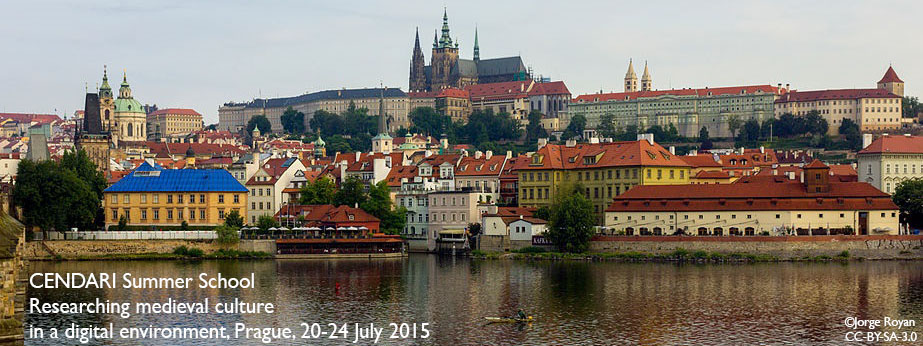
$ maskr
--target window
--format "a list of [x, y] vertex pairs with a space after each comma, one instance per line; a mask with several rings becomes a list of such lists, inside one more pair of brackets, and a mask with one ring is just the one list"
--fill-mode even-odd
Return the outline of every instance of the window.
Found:
[[218, 195], [218, 203], [224, 203], [224, 195]]
[[225, 211], [223, 209], [219, 209], [218, 212], [219, 219], [224, 219], [225, 217]]
[[803, 218], [802, 217], [802, 215], [801, 214], [797, 214], [796, 218], [797, 217], [799, 219]]
[[123, 201], [125, 204], [129, 204], [130, 202], [130, 195], [128, 194], [124, 194], [123, 197]]
[[819, 218], [823, 218], [824, 216], [823, 212], [822, 214], [821, 212], [819, 215]]
[[182, 204], [183, 202], [183, 195], [179, 194], [177, 196], [177, 202], [178, 204]]
[[190, 204], [194, 204], [195, 202], [195, 196], [194, 194], [190, 194], [188, 199]]
[[167, 199], [166, 203], [171, 204], [173, 203], [173, 196], [172, 194], [168, 194], [167, 197]]
[[140, 197], [141, 203], [146, 203], [147, 198], [147, 194], [141, 194]]
[[205, 209], [200, 209], [199, 212], [200, 219], [206, 219], [206, 213]]
[[173, 209], [167, 209], [167, 219], [169, 220], [173, 219]]
[[153, 219], [155, 220], [159, 220], [159, 209], [153, 209]]
[[234, 194], [233, 197], [234, 203], [237, 204], [235, 203], [240, 203], [240, 196], [238, 194]]
[[178, 209], [177, 212], [177, 218], [180, 220], [184, 219], [184, 213], [183, 209]]
[[205, 202], [205, 196], [204, 194], [200, 194], [199, 197], [199, 202], [200, 204], [204, 204]]
[[781, 215], [779, 214], [775, 214], [775, 218], [778, 219], [780, 219]]
[[111, 197], [111, 203], [116, 204], [118, 203], [118, 195], [114, 194]]
[[147, 218], [147, 209], [141, 209], [140, 214], [141, 220], [146, 220]]
[[111, 217], [113, 221], [119, 220], [118, 213], [117, 209], [112, 209], [111, 212], [112, 217]]

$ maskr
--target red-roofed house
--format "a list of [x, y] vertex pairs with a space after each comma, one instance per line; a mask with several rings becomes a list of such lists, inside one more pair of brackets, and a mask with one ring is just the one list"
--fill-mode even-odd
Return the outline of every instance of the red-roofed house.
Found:
[[838, 129], [844, 118], [851, 120], [860, 126], [862, 132], [895, 129], [901, 127], [902, 109], [903, 83], [890, 66], [875, 89], [844, 89], [805, 91], [792, 91], [779, 98], [775, 103], [775, 111], [776, 117], [789, 113], [798, 116], [804, 116], [812, 111], [816, 111], [828, 121], [829, 127], [828, 133], [833, 135], [837, 134]]
[[864, 182], [843, 182], [831, 179], [828, 166], [818, 163], [804, 167], [804, 182], [779, 176], [745, 178], [735, 184], [639, 186], [617, 197], [606, 210], [605, 225], [611, 234], [642, 235], [666, 235], [682, 233], [689, 235], [759, 235], [898, 234], [898, 208], [885, 193]]
[[245, 221], [251, 224], [255, 224], [261, 215], [273, 215], [279, 210], [285, 196], [284, 190], [294, 178], [297, 172], [306, 170], [302, 161], [296, 158], [271, 158], [260, 164], [259, 168], [247, 181], [245, 185], [249, 191], [247, 217]]
[[883, 135], [872, 142], [863, 149], [857, 153], [857, 164], [858, 181], [866, 182], [889, 194], [894, 193], [899, 183], [910, 179], [923, 177], [923, 136], [895, 135]]

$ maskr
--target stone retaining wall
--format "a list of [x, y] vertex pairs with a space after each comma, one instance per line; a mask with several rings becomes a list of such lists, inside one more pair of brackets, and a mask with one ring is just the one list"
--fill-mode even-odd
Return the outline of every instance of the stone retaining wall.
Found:
[[216, 243], [207, 241], [167, 240], [62, 240], [60, 241], [37, 241], [27, 242], [24, 250], [26, 259], [52, 259], [59, 256], [64, 259], [76, 259], [90, 257], [102, 257], [108, 255], [142, 254], [149, 253], [172, 253], [175, 248], [181, 246], [200, 248], [208, 254], [224, 247]]
[[861, 257], [871, 259], [923, 259], [923, 236], [902, 235], [885, 235], [873, 236], [838, 236], [736, 237], [642, 236], [596, 236], [590, 244], [590, 252], [628, 252], [667, 253], [680, 249], [691, 251], [700, 251], [728, 253], [768, 254], [784, 259], [823, 256], [835, 256], [847, 250], [853, 258]]

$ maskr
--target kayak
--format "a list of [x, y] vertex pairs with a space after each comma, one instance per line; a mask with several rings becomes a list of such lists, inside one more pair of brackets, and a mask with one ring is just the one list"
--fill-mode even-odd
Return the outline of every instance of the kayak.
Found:
[[489, 323], [516, 323], [529, 322], [533, 321], [533, 316], [529, 316], [525, 318], [496, 317], [484, 317]]

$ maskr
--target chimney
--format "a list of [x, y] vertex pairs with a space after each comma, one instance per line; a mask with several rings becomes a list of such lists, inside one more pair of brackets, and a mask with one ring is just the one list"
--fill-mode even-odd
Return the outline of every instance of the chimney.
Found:
[[761, 154], [765, 154], [765, 148], [764, 146], [760, 146], [760, 152]]
[[804, 172], [802, 169], [800, 176], [800, 182], [803, 183], [804, 183], [805, 179]]
[[543, 148], [548, 143], [549, 139], [547, 138], [539, 138], [537, 142], [537, 150]]
[[506, 153], [506, 157], [507, 159], [511, 159], [512, 157], [512, 151], [507, 151]]
[[781, 95], [782, 91], [782, 83], [778, 83], [777, 86], [778, 91]]
[[474, 158], [477, 160], [478, 160], [482, 157], [483, 153], [479, 150], [475, 152], [475, 154]]
[[520, 221], [521, 220], [525, 218], [524, 217], [521, 213], [519, 216]]
[[641, 133], [637, 135], [637, 140], [647, 140], [652, 146], [655, 142], [654, 141], [654, 135], [651, 133]]
[[565, 142], [565, 146], [568, 147], [575, 147], [576, 145], [576, 140], [574, 139], [569, 139]]
[[865, 148], [869, 146], [872, 143], [873, 139], [873, 134], [869, 133], [864, 133], [863, 136], [862, 147]]
[[600, 142], [599, 139], [599, 138], [594, 136], [589, 138], [588, 141], [591, 144], [598, 144]]
[[790, 84], [786, 83], [785, 88], [786, 90], [790, 92], [791, 90]]
[[670, 154], [672, 155], [676, 155], [675, 152], [675, 146], [670, 146], [669, 149]]
[[361, 152], [357, 151], [356, 153], [355, 151], [356, 160], [354, 161], [359, 162], [361, 159]]
[[487, 150], [485, 153], [485, 158], [486, 160], [490, 160], [493, 155], [492, 151], [491, 150]]

